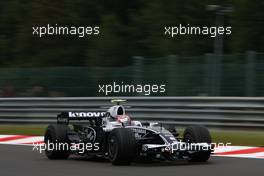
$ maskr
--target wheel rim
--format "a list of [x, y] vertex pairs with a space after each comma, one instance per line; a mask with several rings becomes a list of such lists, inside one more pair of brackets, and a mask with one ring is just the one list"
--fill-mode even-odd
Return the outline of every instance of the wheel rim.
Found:
[[109, 152], [108, 150], [109, 154], [109, 158], [112, 160], [116, 157], [118, 149], [117, 141], [115, 136], [110, 136], [109, 142], [108, 144], [109, 146], [108, 145]]

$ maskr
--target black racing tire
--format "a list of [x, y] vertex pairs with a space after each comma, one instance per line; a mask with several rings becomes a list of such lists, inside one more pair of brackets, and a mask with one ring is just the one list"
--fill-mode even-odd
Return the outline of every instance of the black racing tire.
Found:
[[110, 132], [108, 139], [108, 152], [109, 160], [111, 161], [113, 165], [129, 165], [134, 159], [136, 155], [136, 141], [134, 133], [131, 129], [127, 128], [117, 128]]
[[[70, 149], [69, 151], [70, 146], [69, 141], [67, 136], [67, 132], [70, 130], [68, 126], [63, 124], [52, 124], [47, 127], [44, 137], [44, 140], [46, 147], [45, 153], [48, 158], [52, 160], [57, 159], [66, 159], [68, 158], [70, 154]], [[48, 142], [51, 147], [51, 145], [55, 146], [59, 144], [68, 145], [67, 147], [55, 148], [52, 150], [48, 150]]]
[[[185, 129], [183, 137], [184, 141], [184, 142], [193, 143], [208, 143], [210, 146], [211, 142], [211, 136], [209, 132], [205, 127], [201, 126], [190, 126]], [[205, 162], [209, 159], [211, 154], [211, 150], [203, 150], [205, 151], [200, 151], [193, 153], [189, 156], [189, 161], [194, 162]]]

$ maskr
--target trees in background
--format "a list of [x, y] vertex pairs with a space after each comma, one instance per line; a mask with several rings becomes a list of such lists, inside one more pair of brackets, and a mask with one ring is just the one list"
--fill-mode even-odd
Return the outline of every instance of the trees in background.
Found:
[[[49, 0], [43, 1], [32, 1], [11, 0], [0, 2], [0, 65], [3, 67], [33, 67], [66, 66], [92, 66], [96, 65], [107, 66], [117, 66], [128, 65], [132, 56], [139, 55], [147, 57], [156, 57], [174, 54], [186, 56], [195, 55], [200, 55], [206, 53], [213, 52], [213, 38], [202, 36], [181, 36], [171, 39], [165, 37], [163, 33], [165, 25], [176, 25], [180, 24], [201, 25], [206, 25], [210, 26], [214, 25], [215, 13], [206, 10], [206, 5], [213, 3], [208, 0], [200, 1], [192, 0], [188, 1], [180, 0], [154, 0], [150, 1], [140, 0], [106, 0], [94, 1], [78, 0], [74, 1], [70, 0], [53, 1]], [[234, 12], [226, 16], [226, 23], [233, 27], [231, 36], [225, 38], [225, 53], [244, 52], [248, 50], [254, 50], [260, 52], [264, 52], [264, 36], [262, 33], [264, 30], [264, 12], [263, 14], [264, 3], [260, 0], [236, 0], [231, 2], [234, 8]], [[47, 24], [74, 26], [100, 26], [100, 36], [96, 36], [81, 38], [65, 36], [51, 36], [40, 38], [32, 35], [32, 26], [42, 26]]]

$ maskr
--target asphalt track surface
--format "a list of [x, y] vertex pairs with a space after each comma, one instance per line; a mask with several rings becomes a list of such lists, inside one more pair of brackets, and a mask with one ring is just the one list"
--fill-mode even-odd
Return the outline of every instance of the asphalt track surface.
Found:
[[258, 159], [233, 158], [225, 157], [211, 157], [210, 161], [206, 163], [199, 163], [193, 164], [185, 161], [169, 162], [160, 162], [148, 164], [144, 163], [134, 163], [129, 166], [114, 166], [110, 163], [106, 161], [90, 160], [78, 157], [72, 157], [67, 160], [48, 160], [45, 155], [32, 150], [31, 146], [0, 145], [0, 175], [3, 176], [57, 176], [171, 176], [177, 176], [178, 175], [183, 176], [187, 175], [202, 176], [244, 176], [254, 176], [263, 175], [264, 159]]

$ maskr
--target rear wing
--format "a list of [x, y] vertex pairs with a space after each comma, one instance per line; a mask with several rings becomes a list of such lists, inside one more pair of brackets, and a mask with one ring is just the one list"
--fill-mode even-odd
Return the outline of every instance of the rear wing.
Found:
[[106, 112], [63, 112], [57, 115], [57, 123], [60, 124], [69, 124], [70, 121], [77, 122], [81, 121], [85, 121], [85, 120], [90, 122], [90, 123], [99, 126], [97, 125], [101, 125], [102, 121], [102, 118], [106, 117]]

